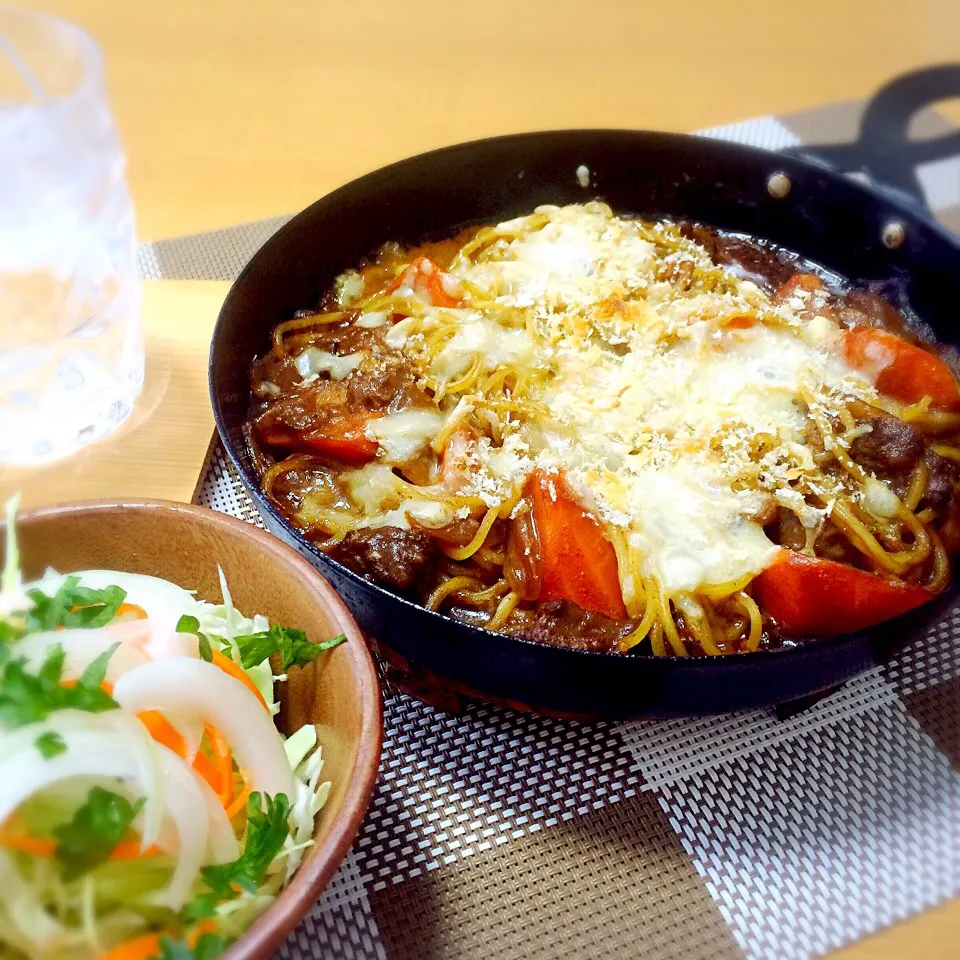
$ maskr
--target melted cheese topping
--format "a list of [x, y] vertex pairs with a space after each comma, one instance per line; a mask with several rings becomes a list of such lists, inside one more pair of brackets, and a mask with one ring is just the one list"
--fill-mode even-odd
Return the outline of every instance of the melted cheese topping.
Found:
[[[647, 287], [656, 260], [654, 245], [638, 235], [631, 222], [614, 217], [601, 204], [559, 208], [540, 208], [535, 215], [548, 218], [540, 229], [510, 243], [503, 240], [494, 245], [487, 258], [459, 274], [473, 284], [496, 295], [502, 303], [517, 307], [534, 307], [539, 311], [565, 312], [568, 307], [576, 308], [596, 303], [611, 295]], [[501, 232], [510, 233], [530, 217], [500, 225]]]
[[[758, 521], [766, 506], [778, 503], [793, 509], [812, 537], [829, 511], [830, 490], [803, 440], [811, 407], [827, 416], [849, 398], [876, 399], [871, 383], [845, 363], [834, 322], [812, 312], [803, 296], [776, 305], [753, 283], [712, 264], [704, 248], [681, 237], [675, 227], [617, 218], [603, 204], [540, 208], [532, 216], [498, 225], [477, 255], [455, 261], [450, 272], [472, 295], [461, 309], [426, 307], [391, 328], [386, 340], [418, 361], [427, 382], [442, 387], [478, 366], [484, 372], [504, 367], [530, 378], [520, 414], [485, 406], [482, 392], [444, 398], [439, 422], [398, 423], [402, 414], [376, 422], [370, 430], [387, 448], [383, 458], [396, 463], [398, 444], [419, 450], [438, 429], [445, 440], [458, 420], [472, 414], [490, 427], [490, 435], [470, 443], [464, 492], [481, 497], [490, 507], [503, 503], [535, 467], [562, 470], [587, 507], [622, 532], [625, 543], [638, 555], [641, 574], [653, 576], [669, 591], [689, 591], [730, 582], [760, 571], [777, 552]], [[826, 506], [810, 506], [804, 494], [813, 491]]]
[[304, 383], [308, 383], [318, 379], [321, 373], [329, 373], [332, 379], [339, 380], [344, 379], [358, 367], [362, 361], [363, 353], [356, 353], [344, 356], [339, 356], [313, 347], [309, 347], [297, 356], [295, 363]]
[[485, 370], [493, 370], [502, 365], [513, 366], [528, 366], [535, 362], [536, 356], [535, 349], [526, 331], [522, 329], [505, 329], [494, 320], [472, 311], [459, 311], [461, 324], [453, 336], [442, 349], [432, 365], [432, 372], [440, 378], [448, 379], [467, 370], [477, 355], [481, 358], [481, 367]]
[[434, 411], [426, 409], [410, 409], [370, 421], [365, 428], [366, 437], [379, 443], [381, 460], [391, 464], [401, 464], [406, 463], [422, 451], [436, 434], [443, 422], [443, 417]]

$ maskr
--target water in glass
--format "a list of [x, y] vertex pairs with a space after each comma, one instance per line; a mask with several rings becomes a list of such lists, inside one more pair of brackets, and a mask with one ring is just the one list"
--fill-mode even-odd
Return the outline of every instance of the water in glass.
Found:
[[69, 455], [83, 445], [112, 432], [130, 413], [143, 382], [143, 351], [139, 320], [140, 288], [131, 202], [124, 177], [124, 161], [105, 94], [102, 62], [96, 44], [78, 28], [57, 19], [0, 6], [0, 462], [11, 464], [39, 463]]

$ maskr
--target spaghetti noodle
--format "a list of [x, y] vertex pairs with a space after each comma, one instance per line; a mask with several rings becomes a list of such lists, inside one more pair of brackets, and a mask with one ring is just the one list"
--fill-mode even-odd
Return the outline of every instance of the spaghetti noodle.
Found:
[[537, 209], [536, 213], [407, 251], [393, 243], [341, 278], [312, 315], [298, 315], [274, 328], [271, 351], [254, 365], [250, 436], [266, 496], [337, 559], [376, 581], [417, 596], [426, 607], [492, 629], [585, 649], [681, 656], [748, 652], [875, 623], [923, 603], [949, 582], [950, 556], [960, 545], [960, 389], [950, 367], [905, 327], [890, 328], [895, 311], [862, 290], [849, 298], [773, 247], [687, 225], [619, 217], [600, 203]]

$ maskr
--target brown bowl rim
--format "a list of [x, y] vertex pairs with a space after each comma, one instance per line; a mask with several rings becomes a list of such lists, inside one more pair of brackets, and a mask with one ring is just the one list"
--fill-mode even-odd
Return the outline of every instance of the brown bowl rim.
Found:
[[[381, 696], [377, 672], [369, 648], [353, 616], [340, 596], [326, 578], [292, 548], [266, 531], [247, 522], [209, 508], [166, 500], [139, 498], [122, 498], [79, 501], [34, 508], [18, 513], [17, 526], [36, 519], [128, 509], [186, 514], [207, 527], [223, 529], [251, 538], [274, 562], [294, 568], [312, 582], [320, 600], [349, 642], [341, 648], [349, 653], [358, 685], [358, 694], [362, 707], [361, 729], [355, 761], [341, 810], [334, 821], [341, 829], [332, 829], [324, 843], [311, 849], [289, 883], [260, 917], [222, 956], [228, 960], [260, 960], [270, 956], [316, 902], [348, 851], [368, 810], [379, 770], [383, 727]], [[6, 525], [0, 517], [0, 530]]]

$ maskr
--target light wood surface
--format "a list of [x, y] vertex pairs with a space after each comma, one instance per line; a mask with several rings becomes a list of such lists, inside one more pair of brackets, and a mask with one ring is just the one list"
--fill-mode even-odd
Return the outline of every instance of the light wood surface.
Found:
[[[114, 0], [44, 0], [36, 5], [78, 22], [97, 38], [105, 52], [112, 104], [129, 158], [129, 177], [142, 239], [154, 240], [298, 210], [333, 187], [383, 163], [446, 143], [512, 131], [571, 126], [618, 126], [688, 130], [865, 96], [898, 71], [957, 58], [960, 14], [957, 0], [807, 0], [802, 6], [747, 0], [652, 3], [641, 0], [488, 0], [480, 4], [403, 3], [390, 0], [174, 0], [118, 3]], [[148, 283], [145, 315], [153, 383], [167, 383], [156, 404], [147, 390], [137, 420], [121, 434], [71, 463], [18, 478], [29, 504], [96, 495], [134, 494], [189, 499], [211, 430], [205, 383], [207, 342], [222, 285]], [[844, 960], [957, 957], [960, 938], [960, 904], [952, 902], [835, 954]], [[13, 479], [0, 473], [0, 490], [9, 489]], [[956, 102], [944, 109], [960, 119]]]
[[97, 38], [105, 51], [113, 105], [129, 156], [129, 173], [141, 234], [147, 241], [294, 211], [359, 173], [430, 147], [498, 133], [569, 126], [648, 127], [684, 131], [866, 95], [898, 71], [957, 57], [960, 7], [954, 0], [807, 0], [801, 6], [759, 0], [652, 2], [648, 0], [484, 0], [478, 3], [400, 2], [396, 0], [39, 0], [38, 6], [79, 22]]

